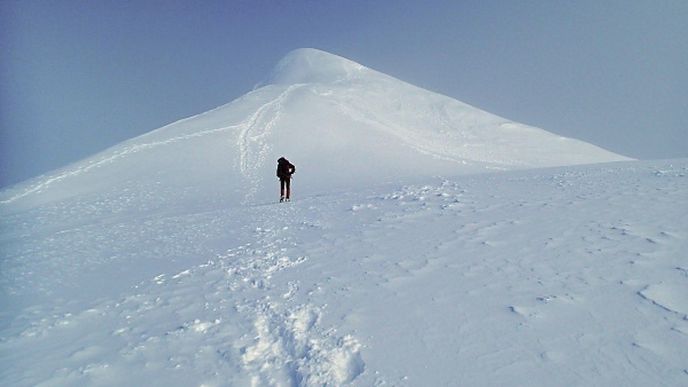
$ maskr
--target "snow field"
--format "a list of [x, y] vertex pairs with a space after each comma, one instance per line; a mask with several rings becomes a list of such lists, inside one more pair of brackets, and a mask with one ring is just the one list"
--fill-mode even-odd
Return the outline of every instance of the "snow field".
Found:
[[[156, 215], [128, 213], [104, 223], [98, 215], [72, 233], [48, 228], [43, 242], [30, 233], [3, 233], [6, 245], [19, 255], [4, 258], [3, 291], [14, 290], [3, 297], [13, 315], [4, 314], [0, 340], [0, 379], [4, 385], [304, 385], [549, 385], [553, 383], [596, 385], [681, 385], [688, 379], [688, 322], [683, 294], [688, 280], [685, 194], [688, 161], [637, 162], [480, 175], [383, 185], [355, 192], [297, 197], [293, 203], [255, 205], [185, 213], [182, 208]], [[140, 254], [122, 255], [111, 261], [81, 259], [92, 255], [108, 256], [123, 245], [132, 245]], [[87, 229], [89, 240], [103, 241], [84, 251], [75, 250]], [[143, 222], [147, 231], [139, 240], [131, 236]], [[55, 270], [52, 276], [39, 270], [49, 262]], [[58, 267], [79, 267], [78, 276]], [[26, 274], [10, 281], [5, 274], [21, 272]], [[95, 289], [76, 297], [77, 289]], [[37, 253], [52, 260], [30, 258]], [[114, 274], [120, 286], [110, 286]], [[21, 223], [19, 213], [12, 220]]]
[[[207, 385], [308, 385], [341, 384], [352, 380], [364, 370], [359, 343], [349, 335], [340, 336], [319, 326], [321, 307], [293, 300], [300, 283], [294, 280], [282, 289], [275, 289], [270, 280], [274, 275], [308, 261], [306, 256], [292, 256], [289, 251], [294, 249], [287, 234], [290, 224], [290, 207], [260, 206], [253, 208], [252, 214], [263, 212], [263, 216], [250, 225], [268, 223], [268, 217], [279, 222], [276, 228], [252, 227], [253, 242], [230, 249], [205, 263], [171, 274], [162, 273], [132, 287], [127, 294], [117, 298], [89, 302], [89, 308], [78, 312], [64, 312], [85, 305], [72, 302], [58, 307], [47, 304], [28, 308], [16, 318], [7, 331], [17, 332], [2, 340], [3, 351], [14, 359], [5, 363], [14, 366], [3, 370], [2, 379], [13, 385], [113, 385], [117, 384], [186, 385], [201, 383]], [[34, 369], [36, 347], [50, 352], [38, 369]], [[103, 264], [95, 261], [81, 262], [82, 267]], [[171, 241], [171, 244], [183, 250], [184, 241]], [[166, 232], [166, 226], [159, 224], [158, 233]], [[65, 285], [58, 283], [51, 285], [56, 288]], [[197, 218], [185, 224], [196, 224]]]
[[[449, 98], [419, 89], [340, 57], [309, 49], [295, 51], [278, 65], [268, 84], [226, 105], [125, 142], [81, 162], [0, 192], [0, 385], [22, 386], [87, 385], [233, 386], [410, 385], [602, 385], [685, 385], [688, 381], [688, 309], [685, 296], [688, 282], [688, 160], [631, 162], [513, 171], [517, 169], [628, 160], [600, 148], [500, 118]], [[294, 203], [276, 204], [275, 160], [284, 154], [299, 168], [293, 183]], [[497, 169], [501, 173], [468, 175]]]
[[[295, 274], [300, 278], [320, 278], [313, 298], [329, 304], [324, 320], [353, 332], [366, 346], [363, 355], [368, 369], [376, 370], [392, 385], [535, 385], [684, 384], [688, 319], [673, 303], [684, 299], [686, 248], [686, 207], [681, 204], [686, 192], [685, 162], [680, 163], [669, 180], [656, 179], [656, 167], [640, 164], [611, 165], [474, 176], [422, 184], [410, 184], [387, 193], [363, 192], [309, 207], [315, 219], [338, 219], [316, 224], [312, 244], [305, 243], [312, 259]], [[360, 378], [362, 386], [372, 382], [365, 373]], [[293, 273], [285, 273], [286, 282]]]

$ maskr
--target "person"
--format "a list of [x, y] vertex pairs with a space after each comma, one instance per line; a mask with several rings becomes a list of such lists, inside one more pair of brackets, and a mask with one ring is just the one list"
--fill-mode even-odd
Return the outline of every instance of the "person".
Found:
[[290, 201], [290, 182], [291, 176], [295, 171], [295, 166], [289, 162], [286, 158], [280, 157], [277, 161], [278, 163], [276, 172], [277, 176], [280, 180], [280, 202], [286, 201]]

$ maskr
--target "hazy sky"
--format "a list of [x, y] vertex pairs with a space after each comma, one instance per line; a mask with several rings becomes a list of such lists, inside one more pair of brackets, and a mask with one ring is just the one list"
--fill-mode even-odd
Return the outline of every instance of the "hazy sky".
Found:
[[638, 0], [604, 1], [428, 0], [408, 1], [342, 0], [284, 1], [238, 0], [216, 1], [23, 1], [1, 0], [0, 13], [0, 186], [11, 184], [64, 165], [181, 118], [205, 111], [241, 96], [266, 77], [273, 65], [294, 48], [313, 47], [335, 53], [419, 86], [436, 91], [510, 119], [596, 144], [637, 159], [688, 157], [688, 1]]

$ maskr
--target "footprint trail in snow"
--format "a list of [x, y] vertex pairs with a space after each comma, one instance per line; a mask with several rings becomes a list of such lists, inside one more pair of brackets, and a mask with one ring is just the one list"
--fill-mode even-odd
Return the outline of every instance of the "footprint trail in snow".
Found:
[[[150, 385], [277, 385], [302, 386], [341, 385], [352, 381], [365, 370], [360, 343], [351, 335], [337, 333], [335, 329], [322, 325], [323, 306], [305, 302], [296, 294], [304, 290], [298, 280], [291, 280], [283, 286], [274, 283], [272, 279], [287, 270], [293, 270], [310, 258], [299, 251], [295, 230], [304, 224], [294, 203], [252, 207], [256, 220], [245, 228], [253, 235], [252, 242], [233, 248], [203, 264], [172, 274], [161, 274], [135, 287], [134, 291], [119, 298], [99, 302], [85, 310], [72, 310], [62, 307], [46, 310], [36, 307], [19, 318], [33, 321], [28, 328], [2, 339], [3, 353], [14, 353], [21, 361], [15, 361], [15, 371], [5, 369], [1, 379], [16, 385], [37, 385], [43, 383], [65, 385], [127, 384], [136, 381]], [[18, 370], [31, 368], [31, 347], [54, 347], [53, 358], [46, 359], [40, 370], [23, 375]], [[47, 316], [35, 321], [35, 315]]]

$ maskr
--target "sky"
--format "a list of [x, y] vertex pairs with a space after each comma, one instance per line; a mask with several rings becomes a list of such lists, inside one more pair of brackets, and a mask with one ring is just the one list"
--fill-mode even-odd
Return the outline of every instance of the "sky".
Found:
[[72, 163], [130, 138], [231, 101], [255, 88], [285, 54], [296, 48], [314, 47], [345, 57], [418, 86], [435, 91], [509, 119], [596, 144], [617, 153], [640, 159], [688, 157], [688, 0], [561, 1], [421, 0], [276, 1], [258, 0], [206, 1], [75, 1], [2, 0], [0, 8], [0, 188]]

